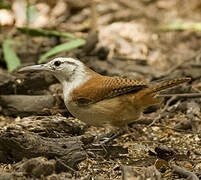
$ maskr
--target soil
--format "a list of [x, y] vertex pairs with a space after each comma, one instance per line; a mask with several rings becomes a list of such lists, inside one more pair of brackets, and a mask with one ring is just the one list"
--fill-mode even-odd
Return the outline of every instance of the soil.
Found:
[[[47, 179], [51, 180], [76, 179], [86, 180], [91, 179], [121, 179], [126, 180], [137, 179], [141, 180], [150, 179], [201, 179], [201, 48], [201, 31], [193, 29], [164, 31], [160, 27], [177, 22], [201, 22], [201, 4], [199, 0], [168, 0], [139, 0], [135, 1], [123, 0], [107, 0], [97, 1], [93, 4], [89, 1], [72, 0], [67, 2], [61, 0], [56, 3], [52, 0], [45, 3], [50, 8], [49, 13], [53, 14], [44, 28], [62, 32], [71, 32], [78, 36], [87, 40], [83, 47], [58, 54], [50, 58], [59, 57], [74, 57], [78, 58], [95, 71], [104, 75], [143, 80], [151, 85], [169, 79], [181, 77], [192, 77], [191, 81], [180, 86], [166, 91], [161, 94], [177, 94], [164, 97], [164, 102], [160, 105], [148, 108], [141, 119], [134, 123], [129, 125], [126, 132], [122, 132], [118, 129], [107, 127], [90, 127], [72, 116], [66, 108], [63, 102], [62, 88], [58, 81], [48, 73], [37, 73], [19, 74], [16, 69], [13, 73], [7, 71], [2, 52], [2, 45], [0, 48], [0, 175], [0, 179]], [[21, 66], [36, 63], [40, 55], [60, 43], [67, 40], [63, 38], [27, 36], [17, 31], [15, 25], [1, 28], [0, 40], [2, 44], [3, 38], [8, 35], [22, 43], [14, 48], [21, 60]], [[56, 6], [59, 10], [58, 2], [66, 4], [66, 10], [58, 15], [54, 15]], [[106, 138], [112, 138], [106, 144], [100, 145]], [[34, 1], [32, 5], [38, 5], [41, 1]]]

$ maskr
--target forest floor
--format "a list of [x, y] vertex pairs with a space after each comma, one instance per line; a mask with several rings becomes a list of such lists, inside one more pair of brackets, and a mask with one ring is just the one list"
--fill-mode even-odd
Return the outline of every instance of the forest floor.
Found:
[[[170, 30], [166, 25], [176, 23], [184, 23], [201, 22], [201, 4], [199, 0], [168, 0], [139, 0], [135, 1], [125, 0], [109, 0], [97, 1], [96, 12], [90, 6], [90, 1], [69, 0], [66, 12], [59, 16], [57, 21], [49, 21], [47, 28], [62, 32], [72, 32], [82, 38], [86, 38], [87, 42], [84, 47], [67, 52], [60, 53], [56, 57], [74, 57], [78, 58], [97, 72], [104, 75], [117, 76], [134, 79], [143, 79], [150, 84], [180, 77], [192, 77], [190, 82], [164, 92], [170, 94], [184, 94], [165, 98], [164, 102], [159, 106], [153, 107], [146, 110], [142, 119], [128, 127], [128, 131], [101, 147], [95, 137], [100, 136], [110, 137], [116, 133], [116, 129], [90, 127], [74, 118], [64, 106], [61, 86], [56, 79], [47, 73], [36, 73], [20, 74], [15, 71], [11, 73], [7, 72], [5, 63], [1, 60], [0, 78], [0, 179], [49, 179], [53, 180], [72, 179], [122, 179], [127, 180], [136, 179], [143, 180], [148, 178], [153, 179], [201, 179], [201, 48], [201, 33], [193, 28], [185, 30]], [[4, 37], [9, 34], [22, 43], [15, 48], [18, 55], [24, 65], [36, 63], [40, 55], [66, 39], [61, 38], [49, 37], [28, 37], [18, 31], [13, 27], [2, 28], [0, 36], [1, 45]], [[3, 60], [2, 49], [0, 46], [0, 55]]]

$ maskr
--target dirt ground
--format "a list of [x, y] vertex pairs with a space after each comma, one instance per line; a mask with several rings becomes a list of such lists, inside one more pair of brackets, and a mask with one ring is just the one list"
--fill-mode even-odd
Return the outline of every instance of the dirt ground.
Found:
[[[72, 116], [65, 107], [63, 101], [62, 88], [56, 79], [47, 73], [37, 73], [19, 74], [16, 70], [12, 72], [7, 72], [2, 50], [0, 45], [0, 179], [47, 179], [51, 180], [78, 179], [86, 180], [91, 179], [121, 179], [125, 180], [166, 179], [201, 179], [201, 48], [201, 32], [194, 28], [182, 30], [169, 30], [165, 25], [176, 23], [184, 23], [201, 22], [201, 0], [138, 0], [134, 1], [124, 0], [104, 0], [93, 3], [88, 0], [50, 1], [45, 2], [41, 1], [34, 1], [32, 5], [41, 5], [42, 9], [49, 7], [47, 18], [40, 27], [63, 32], [71, 32], [81, 38], [87, 39], [86, 44], [80, 48], [58, 54], [47, 60], [57, 57], [74, 57], [78, 58], [97, 72], [109, 76], [119, 76], [127, 78], [143, 80], [151, 84], [180, 77], [192, 77], [191, 81], [172, 89], [167, 90], [162, 94], [177, 94], [165, 97], [164, 102], [160, 105], [149, 108], [144, 112], [144, 116], [134, 124], [129, 125], [127, 131], [121, 134], [104, 145], [100, 145], [100, 141], [119, 133], [119, 130], [109, 127], [90, 127]], [[1, 28], [0, 40], [2, 45], [3, 38], [7, 35], [22, 43], [14, 48], [22, 62], [22, 66], [36, 63], [41, 54], [58, 44], [66, 40], [61, 37], [29, 37], [17, 31], [15, 23]], [[40, 20], [31, 26], [38, 28]], [[99, 141], [96, 137], [102, 137]]]

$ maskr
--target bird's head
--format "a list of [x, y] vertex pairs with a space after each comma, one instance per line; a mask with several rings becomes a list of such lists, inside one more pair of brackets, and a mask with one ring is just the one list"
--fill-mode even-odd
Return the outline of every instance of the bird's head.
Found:
[[65, 58], [59, 57], [61, 58], [56, 58], [49, 62], [45, 64], [36, 65], [24, 67], [18, 70], [20, 71], [17, 72], [29, 72], [42, 71], [46, 71], [51, 73], [52, 74], [62, 83], [65, 81], [69, 82], [74, 81], [79, 78], [79, 79], [86, 78], [87, 74], [88, 74], [86, 69], [87, 69], [85, 65], [80, 61], [72, 58]]

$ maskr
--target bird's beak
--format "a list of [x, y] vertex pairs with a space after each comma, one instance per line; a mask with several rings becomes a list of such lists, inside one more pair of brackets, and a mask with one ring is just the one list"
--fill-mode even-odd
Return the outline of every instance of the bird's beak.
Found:
[[50, 71], [49, 65], [48, 67], [47, 64], [42, 64], [40, 65], [35, 65], [24, 67], [19, 69], [18, 72], [27, 72], [42, 71]]

